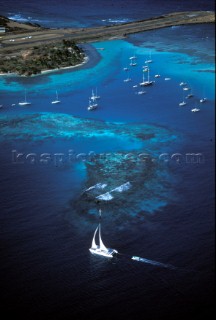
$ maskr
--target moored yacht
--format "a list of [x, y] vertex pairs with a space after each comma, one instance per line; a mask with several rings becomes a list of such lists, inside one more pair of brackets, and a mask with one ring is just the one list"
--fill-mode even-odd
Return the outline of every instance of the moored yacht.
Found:
[[180, 84], [178, 85], [182, 86], [186, 86], [188, 84], [185, 82], [180, 82]]
[[87, 109], [89, 111], [95, 110], [98, 106], [98, 105], [94, 100], [93, 102], [90, 98], [89, 100], [89, 105]]
[[24, 101], [20, 102], [19, 103], [20, 107], [21, 106], [31, 105], [31, 102], [28, 102], [26, 96], [27, 96], [26, 91], [25, 89], [25, 97]]
[[185, 106], [187, 104], [184, 100], [184, 90], [183, 92], [183, 101], [179, 103], [179, 106]]
[[58, 97], [58, 93], [56, 89], [56, 99], [51, 102], [53, 104], [57, 104], [61, 102]]
[[140, 84], [140, 86], [148, 86], [153, 85], [154, 81], [150, 81], [150, 73], [149, 66], [147, 70], [148, 74], [148, 79], [146, 82], [144, 79], [144, 72], [143, 75], [143, 80]]
[[199, 112], [201, 110], [198, 108], [194, 108], [190, 110], [192, 111], [190, 112]]
[[207, 101], [207, 98], [203, 97], [205, 98], [200, 99], [200, 103], [203, 103]]
[[125, 71], [128, 73], [128, 75], [126, 79], [124, 79], [124, 82], [128, 82], [132, 81], [131, 77], [130, 79], [129, 70]]
[[146, 63], [149, 64], [147, 63], [152, 63], [153, 61], [151, 57], [151, 51], [149, 54], [149, 59], [144, 62]]

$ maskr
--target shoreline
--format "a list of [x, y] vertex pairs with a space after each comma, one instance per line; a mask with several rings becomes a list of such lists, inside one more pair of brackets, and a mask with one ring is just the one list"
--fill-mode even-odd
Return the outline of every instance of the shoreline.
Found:
[[[53, 29], [46, 29], [41, 27], [35, 26], [30, 27], [31, 30], [26, 31], [26, 25], [21, 23], [16, 23], [19, 27], [19, 31], [10, 31], [2, 36], [0, 42], [0, 57], [6, 55], [17, 56], [22, 52], [31, 50], [35, 47], [41, 47], [50, 44], [54, 44], [59, 41], [67, 40], [74, 41], [76, 45], [85, 44], [93, 42], [110, 41], [116, 39], [123, 39], [132, 34], [169, 27], [193, 24], [214, 23], [215, 21], [215, 16], [214, 11], [189, 11], [185, 12], [176, 12], [148, 19], [124, 23], [116, 25], [98, 27], [88, 28], [81, 28], [73, 29], [69, 28]], [[87, 63], [89, 59], [85, 52], [84, 61], [76, 65], [59, 68], [44, 70], [40, 70], [42, 72], [34, 75], [39, 75], [64, 70], [78, 68]], [[0, 76], [14, 75], [14, 73], [0, 73]], [[9, 21], [7, 25], [14, 21], [4, 18]], [[26, 75], [27, 77], [33, 75]], [[17, 76], [21, 76], [18, 73]]]
[[[36, 77], [41, 76], [52, 73], [64, 71], [69, 71], [72, 69], [76, 69], [80, 70], [83, 68], [91, 67], [95, 65], [101, 58], [101, 57], [96, 49], [90, 44], [82, 44], [82, 49], [84, 50], [85, 54], [84, 61], [81, 63], [76, 65], [59, 68], [54, 69], [42, 70], [40, 74], [31, 75], [30, 77]], [[12, 72], [10, 73], [0, 73], [0, 77], [19, 77], [26, 78], [30, 76], [24, 75], [20, 75], [16, 73]]]
[[[29, 76], [32, 77], [43, 75], [54, 72], [56, 72], [69, 69], [79, 68], [85, 65], [89, 60], [89, 56], [85, 56], [84, 59], [85, 60], [81, 63], [76, 65], [70, 66], [59, 68], [43, 70], [41, 70], [41, 73], [36, 74]], [[30, 77], [27, 75], [20, 75], [16, 73], [13, 72], [9, 73], [1, 73], [0, 71], [0, 76], [8, 76], [25, 77]]]
[[72, 66], [70, 66], [59, 68], [54, 69], [42, 70], [40, 74], [34, 75], [35, 76], [43, 75], [48, 73], [55, 72], [63, 70], [72, 69], [81, 67], [86, 64], [89, 60], [89, 58], [90, 57], [86, 56], [85, 55], [84, 60], [82, 63]]

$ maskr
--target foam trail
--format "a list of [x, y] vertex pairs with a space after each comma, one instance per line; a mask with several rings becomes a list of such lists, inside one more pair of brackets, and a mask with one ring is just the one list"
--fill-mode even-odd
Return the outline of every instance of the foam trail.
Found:
[[126, 191], [131, 188], [131, 183], [129, 182], [127, 182], [123, 184], [118, 187], [115, 188], [110, 191], [111, 192], [115, 191], [120, 192]]
[[161, 263], [156, 261], [143, 258], [135, 256], [131, 256], [133, 257], [130, 259], [137, 261], [153, 265], [165, 268], [172, 269], [176, 269], [175, 267], [169, 264], [167, 264]]
[[108, 185], [104, 183], [105, 184], [101, 183], [97, 183], [96, 185], [92, 186], [85, 190], [85, 192], [89, 191], [93, 189], [103, 189]]
[[108, 192], [105, 193], [100, 195], [96, 197], [97, 199], [102, 200], [108, 201], [113, 199], [113, 196]]

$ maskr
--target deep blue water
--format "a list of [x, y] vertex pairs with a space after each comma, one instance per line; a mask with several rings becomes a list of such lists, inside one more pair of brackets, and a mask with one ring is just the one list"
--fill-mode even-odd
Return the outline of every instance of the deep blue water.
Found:
[[152, 17], [176, 11], [197, 10], [214, 10], [214, 2], [211, 0], [196, 0], [198, 1], [178, 0], [166, 1], [165, 3], [158, 0], [151, 1], [147, 0], [142, 1], [138, 0], [120, 0], [116, 1], [112, 0], [108, 1], [104, 0], [95, 0], [90, 2], [83, 0], [79, 1], [75, 0], [65, 0], [61, 1], [61, 6], [58, 0], [50, 0], [45, 2], [42, 0], [36, 2], [32, 0], [27, 1], [23, 0], [16, 1], [8, 0], [7, 2], [3, 1], [0, 1], [1, 7], [1, 14], [17, 20], [18, 21], [28, 21], [41, 24], [41, 25], [51, 27], [86, 27], [125, 22]]
[[[23, 98], [25, 88], [32, 105], [27, 109], [29, 113], [50, 112], [55, 114], [62, 113], [98, 120], [150, 124], [170, 130], [171, 134], [179, 136], [175, 144], [165, 146], [156, 141], [154, 147], [147, 146], [153, 152], [181, 153], [184, 160], [180, 163], [169, 161], [165, 177], [161, 171], [160, 181], [155, 181], [155, 188], [160, 196], [165, 192], [168, 200], [162, 205], [158, 198], [151, 198], [145, 207], [145, 212], [134, 212], [130, 217], [120, 216], [116, 224], [116, 213], [110, 209], [103, 213], [103, 238], [105, 243], [126, 255], [112, 260], [94, 257], [88, 251], [97, 222], [97, 216], [89, 218], [79, 212], [75, 212], [71, 203], [77, 199], [85, 186], [86, 172], [81, 161], [68, 166], [17, 165], [12, 163], [12, 150], [25, 153], [66, 152], [71, 148], [78, 152], [109, 152], [121, 150], [130, 150], [136, 147], [132, 141], [117, 139], [79, 139], [32, 142], [13, 140], [1, 142], [0, 167], [1, 182], [0, 186], [1, 204], [0, 224], [1, 258], [0, 273], [1, 277], [2, 307], [7, 313], [8, 317], [22, 315], [24, 319], [36, 318], [57, 319], [141, 319], [192, 319], [198, 316], [207, 318], [213, 308], [214, 274], [214, 129], [215, 82], [214, 47], [214, 25], [196, 25], [164, 29], [132, 35], [128, 39], [92, 44], [84, 47], [89, 57], [89, 62], [80, 69], [60, 71], [30, 78], [10, 76], [0, 78], [0, 103], [4, 108], [0, 110], [0, 116], [23, 114], [27, 111], [16, 104]], [[27, 19], [49, 27], [88, 26], [111, 23], [108, 19], [130, 21], [179, 10], [214, 10], [213, 1], [166, 1], [166, 5], [160, 1], [94, 1], [90, 2], [80, 1], [17, 2], [8, 1], [1, 4], [1, 14]], [[152, 60], [150, 77], [157, 82], [142, 96], [135, 94], [137, 89], [132, 86], [142, 81], [142, 67], [151, 52]], [[86, 108], [91, 90], [97, 88], [101, 96], [100, 108], [90, 115]], [[171, 270], [130, 260], [131, 254], [163, 263], [173, 265], [177, 269]], [[194, 98], [188, 99], [186, 107], [179, 107], [182, 97], [181, 81], [187, 82], [194, 92]], [[126, 72], [122, 69], [129, 65], [129, 56], [137, 55], [137, 66], [130, 70], [131, 82], [125, 83]], [[185, 158], [186, 153], [201, 153], [205, 160], [200, 163], [186, 163]], [[62, 104], [54, 106], [49, 102], [54, 99], [57, 88]], [[167, 190], [160, 190], [160, 182], [167, 183]], [[205, 95], [208, 100], [201, 105], [198, 100]], [[189, 110], [199, 106], [200, 112], [194, 114]], [[125, 212], [131, 213], [131, 208], [125, 208]], [[154, 74], [161, 74], [160, 78], [154, 78]], [[103, 51], [96, 49], [103, 46]]]

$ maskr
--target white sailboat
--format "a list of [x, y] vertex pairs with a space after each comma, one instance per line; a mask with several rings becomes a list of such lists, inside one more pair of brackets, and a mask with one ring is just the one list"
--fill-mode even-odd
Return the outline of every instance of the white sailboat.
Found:
[[137, 59], [137, 56], [136, 58], [135, 54], [129, 58], [130, 60]]
[[[96, 229], [94, 233], [94, 234], [91, 247], [89, 250], [92, 254], [98, 255], [110, 258], [113, 258], [114, 254], [118, 253], [118, 251], [114, 249], [108, 248], [105, 246], [102, 240], [101, 235], [101, 225], [100, 222]], [[98, 234], [99, 239], [99, 243], [97, 246], [96, 241], [96, 236]], [[100, 213], [101, 215], [101, 210]]]
[[198, 108], [194, 108], [190, 110], [192, 111], [190, 112], [199, 112], [201, 110]]
[[203, 103], [207, 101], [207, 98], [205, 97], [205, 93], [203, 89], [203, 97], [204, 98], [200, 99], [200, 103]]
[[140, 84], [140, 86], [144, 86], [145, 84], [145, 77], [143, 72], [143, 76], [142, 81]]
[[136, 66], [137, 64], [135, 61], [136, 57], [131, 57], [130, 60], [131, 58], [130, 66]]
[[149, 59], [144, 62], [146, 63], [152, 63], [153, 61], [151, 55], [151, 51], [149, 54]]
[[130, 62], [130, 66], [136, 66], [137, 65], [136, 60], [137, 58], [135, 54], [129, 58]]
[[179, 103], [179, 106], [185, 106], [187, 104], [184, 99], [184, 91], [182, 91], [183, 93], [183, 98], [182, 102]]
[[145, 94], [147, 92], [143, 90], [143, 89], [139, 91], [136, 93], [139, 95]]
[[89, 105], [87, 109], [89, 111], [95, 110], [98, 106], [98, 105], [94, 100], [93, 102], [90, 98], [89, 100]]
[[179, 85], [182, 86], [186, 86], [187, 84], [187, 83], [182, 81], [182, 83], [181, 81]]
[[54, 100], [50, 103], [55, 104], [57, 104], [61, 102], [58, 97], [58, 93], [56, 89], [56, 100]]
[[154, 81], [150, 81], [150, 71], [149, 66], [147, 70], [148, 74], [148, 80], [146, 81], [144, 81], [144, 73], [143, 76], [143, 82], [140, 83], [140, 86], [148, 86], [153, 85]]
[[188, 95], [187, 94], [186, 99], [188, 99], [194, 97], [194, 93], [193, 95], [192, 90], [191, 88], [190, 91]]
[[183, 87], [184, 92], [185, 91], [189, 91], [191, 89], [188, 87]]
[[19, 103], [20, 107], [21, 106], [31, 105], [31, 102], [28, 102], [27, 99], [26, 95], [27, 97], [26, 91], [25, 89], [25, 97], [24, 101], [20, 102]]
[[133, 80], [131, 79], [129, 74], [129, 70], [126, 71], [128, 75], [126, 79], [124, 79], [124, 82], [129, 82]]
[[203, 103], [207, 101], [207, 98], [203, 97], [205, 98], [200, 99], [200, 103]]
[[97, 97], [96, 99], [96, 95], [95, 95], [93, 90], [92, 89], [92, 94], [90, 98], [92, 101], [96, 101]]
[[100, 99], [100, 97], [97, 93], [97, 89], [96, 87], [95, 99]]
[[95, 100], [100, 99], [100, 97], [97, 93], [97, 87], [95, 93], [94, 92], [92, 89], [92, 94], [90, 98], [92, 101], [97, 101]]

